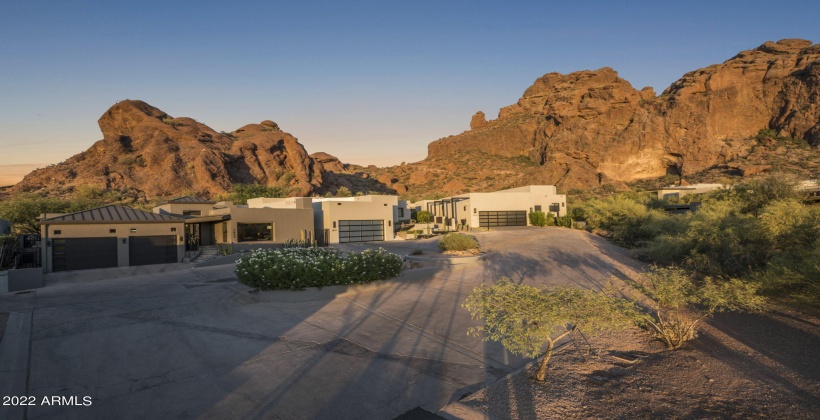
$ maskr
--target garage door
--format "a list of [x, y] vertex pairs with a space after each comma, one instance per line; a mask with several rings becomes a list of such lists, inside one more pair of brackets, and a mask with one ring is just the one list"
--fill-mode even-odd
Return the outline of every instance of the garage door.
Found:
[[52, 265], [53, 271], [81, 270], [86, 269], [118, 267], [117, 248], [117, 238], [113, 237], [107, 237], [105, 238], [78, 238], [52, 239]]
[[129, 237], [129, 265], [133, 266], [142, 265], [173, 263], [178, 263], [177, 248], [174, 235], [164, 235], [160, 236], [133, 236]]
[[381, 220], [343, 220], [339, 222], [339, 243], [355, 242], [384, 241], [384, 222]]
[[518, 226], [527, 226], [527, 218], [526, 211], [479, 211], [479, 226], [482, 227]]

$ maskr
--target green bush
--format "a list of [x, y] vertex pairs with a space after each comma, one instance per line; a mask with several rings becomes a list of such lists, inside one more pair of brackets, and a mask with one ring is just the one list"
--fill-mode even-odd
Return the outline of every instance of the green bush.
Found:
[[280, 249], [256, 250], [238, 260], [236, 271], [239, 281], [249, 286], [264, 289], [288, 289], [299, 290], [308, 287], [320, 287], [334, 285], [363, 284], [378, 280], [388, 279], [400, 275], [403, 260], [398, 256], [387, 252], [383, 249], [373, 250], [366, 250], [360, 253], [350, 253], [344, 257], [339, 250], [331, 248], [287, 248]]
[[441, 251], [462, 251], [478, 249], [480, 248], [478, 241], [473, 236], [461, 233], [454, 233], [445, 234], [439, 241], [438, 246]]
[[539, 211], [534, 211], [529, 213], [529, 220], [531, 225], [534, 226], [543, 227], [547, 225], [547, 216], [545, 212]]

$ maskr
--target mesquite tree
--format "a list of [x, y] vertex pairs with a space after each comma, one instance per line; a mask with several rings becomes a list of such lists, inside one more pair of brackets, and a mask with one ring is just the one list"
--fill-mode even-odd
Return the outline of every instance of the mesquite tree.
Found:
[[633, 283], [632, 286], [638, 289], [652, 299], [650, 303], [650, 316], [644, 318], [645, 322], [660, 340], [664, 342], [669, 349], [678, 349], [684, 342], [696, 338], [698, 324], [716, 312], [731, 311], [756, 310], [762, 307], [764, 299], [756, 294], [757, 286], [737, 279], [715, 279], [708, 277], [699, 280], [693, 279], [691, 275], [682, 269], [672, 266], [670, 267], [654, 267], [643, 276], [643, 283]]
[[484, 340], [498, 341], [513, 354], [534, 358], [544, 354], [536, 375], [536, 380], [543, 381], [546, 376], [546, 370], [556, 343], [568, 336], [578, 328], [586, 333], [620, 330], [635, 324], [634, 319], [640, 316], [635, 304], [628, 300], [592, 290], [565, 287], [549, 288], [513, 284], [507, 277], [502, 277], [495, 285], [481, 285], [473, 291], [462, 306], [469, 311], [474, 319], [483, 321], [483, 325], [470, 328], [467, 333], [474, 336], [483, 336]]

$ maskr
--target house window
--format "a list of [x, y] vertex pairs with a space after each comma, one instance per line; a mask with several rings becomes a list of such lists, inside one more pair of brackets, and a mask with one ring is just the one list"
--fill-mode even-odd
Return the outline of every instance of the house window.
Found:
[[222, 223], [222, 241], [223, 243], [227, 243], [228, 241], [228, 232], [227, 234], [228, 227], [228, 223], [226, 222], [224, 223]]
[[109, 229], [109, 233], [116, 233], [116, 229]]
[[54, 234], [57, 235], [61, 234], [61, 230], [54, 230]]
[[557, 215], [559, 213], [560, 209], [560, 204], [558, 203], [552, 203], [549, 207], [549, 211]]
[[171, 232], [176, 232], [176, 228], [174, 227], [172, 227], [171, 230]]
[[463, 206], [463, 210], [466, 211], [467, 211], [467, 206], [465, 206], [467, 205]]
[[132, 233], [137, 233], [137, 228], [131, 228], [130, 231]]
[[535, 206], [535, 211], [539, 212], [542, 211], [542, 206], [540, 205], [535, 205], [534, 208]]
[[399, 217], [404, 217], [404, 208], [401, 207], [398, 209], [399, 213]]
[[333, 221], [333, 227], [334, 229], [338, 226], [337, 225], [336, 221]]
[[188, 216], [199, 216], [201, 215], [201, 211], [197, 210], [183, 210], [183, 215]]
[[268, 241], [272, 241], [272, 224], [268, 223], [237, 223], [237, 228], [238, 242]]

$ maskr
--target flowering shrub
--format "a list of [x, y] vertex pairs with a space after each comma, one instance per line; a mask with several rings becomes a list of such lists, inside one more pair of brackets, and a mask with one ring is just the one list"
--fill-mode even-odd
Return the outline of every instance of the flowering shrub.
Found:
[[330, 248], [286, 248], [284, 249], [258, 249], [241, 258], [237, 262], [236, 274], [240, 282], [249, 286], [264, 289], [302, 289], [308, 287], [318, 287], [334, 285], [359, 284], [396, 277], [401, 273], [402, 258], [381, 248], [377, 250], [366, 250], [360, 253], [350, 253], [346, 256], [336, 249]]

